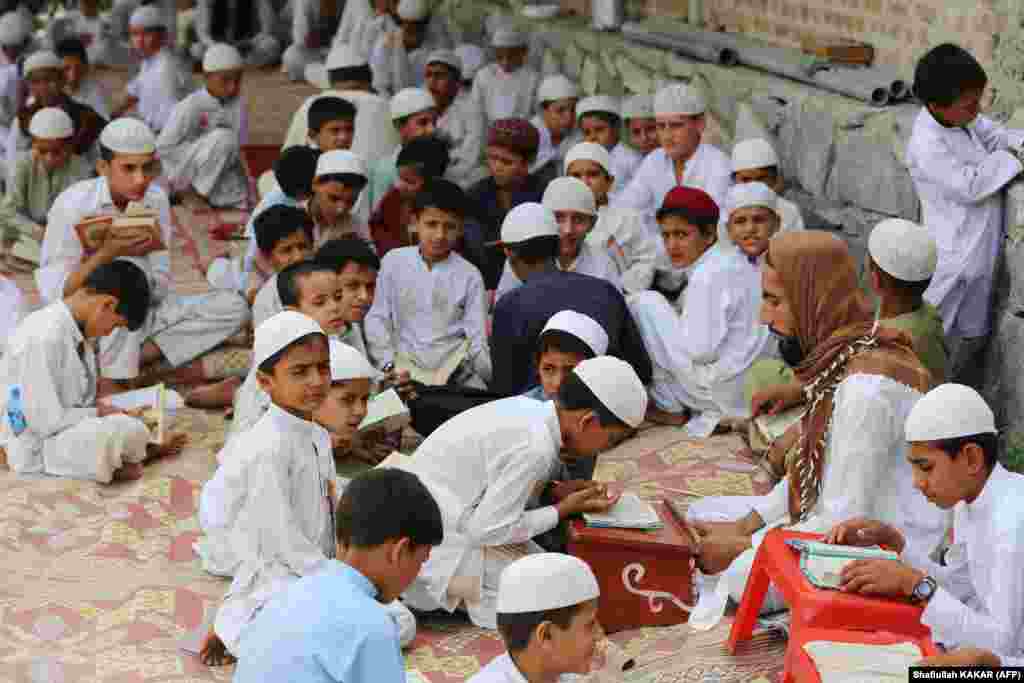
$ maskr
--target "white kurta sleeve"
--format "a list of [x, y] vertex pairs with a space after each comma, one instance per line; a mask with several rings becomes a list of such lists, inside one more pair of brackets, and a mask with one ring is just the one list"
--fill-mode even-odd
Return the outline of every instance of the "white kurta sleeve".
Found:
[[655, 210], [656, 200], [646, 177], [648, 164], [641, 164], [633, 178], [616, 198], [614, 205], [632, 209], [643, 212]]
[[458, 134], [451, 136], [453, 145], [450, 155], [451, 160], [447, 174], [457, 182], [466, 184], [482, 166], [482, 155], [485, 123], [483, 113], [475, 99], [468, 93], [459, 97], [464, 98], [459, 110], [453, 113], [460, 120], [452, 126]]
[[1000, 124], [985, 116], [979, 115], [971, 125], [972, 128], [985, 148], [989, 151], [1005, 150], [1010, 147], [1019, 147], [1024, 139], [1024, 130], [1012, 129]]
[[715, 282], [710, 277], [697, 277], [688, 284], [682, 317], [683, 333], [679, 341], [689, 357], [695, 364], [711, 364], [718, 360], [722, 346], [728, 331], [728, 317], [732, 296], [727, 282]]
[[789, 513], [788, 503], [789, 497], [789, 489], [788, 478], [783, 477], [773, 488], [770, 492], [751, 501], [753, 511], [757, 512], [767, 527], [786, 517]]
[[198, 128], [196, 118], [199, 114], [197, 99], [191, 97], [177, 103], [173, 108], [164, 126], [158, 136], [156, 144], [158, 153], [164, 168], [164, 174], [173, 181], [182, 180], [185, 170], [185, 164], [187, 157], [184, 147], [193, 135], [193, 130]]
[[658, 252], [656, 242], [646, 233], [640, 213], [622, 218], [622, 224], [613, 234], [616, 243], [611, 248], [621, 248], [628, 266], [621, 274], [622, 285], [627, 293], [639, 292], [650, 288], [653, 282], [656, 261]]
[[75, 232], [74, 228], [81, 215], [74, 203], [80, 199], [78, 193], [66, 191], [57, 197], [49, 212], [47, 224], [41, 249], [40, 264], [35, 274], [35, 279], [42, 298], [47, 304], [63, 298], [63, 290], [66, 279], [79, 265], [84, 252]]
[[394, 312], [397, 282], [395, 283], [392, 268], [387, 267], [393, 260], [385, 258], [378, 276], [376, 294], [372, 305], [365, 319], [364, 326], [370, 358], [379, 368], [393, 362], [395, 344], [394, 333], [395, 327]]
[[23, 386], [23, 411], [30, 430], [43, 439], [52, 437], [86, 419], [97, 416], [95, 407], [81, 407], [63, 406], [57, 386], [61, 380], [60, 374], [67, 371], [60, 357], [64, 350], [54, 346], [47, 345], [20, 354], [20, 370], [18, 382]]
[[929, 138], [927, 145], [918, 145], [914, 151], [916, 172], [923, 178], [941, 188], [951, 200], [966, 204], [979, 203], [1000, 191], [1024, 169], [1020, 161], [1005, 150], [994, 151], [979, 164], [968, 163], [949, 146], [949, 142], [943, 137]]
[[475, 372], [487, 383], [491, 382], [492, 374], [492, 367], [486, 330], [486, 324], [488, 305], [488, 301], [482, 277], [473, 266], [474, 271], [470, 279], [465, 310], [462, 320], [464, 333], [470, 344], [468, 353], [472, 361]]

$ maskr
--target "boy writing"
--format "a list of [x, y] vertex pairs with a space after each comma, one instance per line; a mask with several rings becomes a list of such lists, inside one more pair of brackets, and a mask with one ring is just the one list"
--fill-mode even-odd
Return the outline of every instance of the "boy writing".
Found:
[[754, 182], [764, 183], [777, 194], [777, 210], [781, 219], [780, 230], [797, 230], [804, 229], [804, 223], [800, 209], [797, 205], [781, 196], [785, 183], [779, 167], [778, 157], [769, 142], [760, 138], [756, 138], [737, 142], [732, 151], [733, 182], [738, 184]]
[[639, 165], [643, 161], [644, 155], [620, 141], [622, 121], [619, 104], [614, 98], [606, 96], [594, 96], [583, 99], [577, 106], [576, 113], [580, 130], [585, 142], [601, 144], [610, 154], [611, 166], [609, 173], [614, 179], [613, 192], [619, 192], [628, 184]]

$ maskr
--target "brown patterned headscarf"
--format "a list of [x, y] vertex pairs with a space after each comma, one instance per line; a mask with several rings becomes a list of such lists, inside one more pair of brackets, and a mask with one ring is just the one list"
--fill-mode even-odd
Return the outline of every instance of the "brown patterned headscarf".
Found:
[[801, 420], [772, 445], [767, 458], [776, 466], [784, 465], [789, 482], [789, 510], [793, 523], [805, 520], [817, 501], [821, 488], [823, 460], [832, 419], [834, 391], [846, 376], [858, 373], [883, 375], [923, 393], [931, 387], [930, 376], [913, 351], [911, 339], [903, 332], [877, 325], [873, 310], [859, 284], [854, 261], [845, 242], [829, 233], [818, 231], [793, 231], [778, 234], [769, 244], [767, 262], [781, 277], [785, 295], [793, 309], [799, 342], [806, 355], [794, 372], [804, 386], [808, 409]]

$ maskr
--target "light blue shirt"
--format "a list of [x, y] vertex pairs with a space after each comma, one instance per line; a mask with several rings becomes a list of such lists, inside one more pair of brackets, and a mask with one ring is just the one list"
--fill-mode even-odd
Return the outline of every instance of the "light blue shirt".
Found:
[[547, 396], [542, 385], [538, 384], [532, 388], [522, 393], [522, 396], [540, 401], [554, 400], [552, 398]]
[[268, 602], [241, 635], [234, 683], [263, 683], [267, 681], [287, 681], [291, 683], [405, 683], [405, 668], [395, 624], [376, 598], [378, 591], [366, 577], [351, 567], [339, 561], [331, 561], [320, 571], [297, 580]]

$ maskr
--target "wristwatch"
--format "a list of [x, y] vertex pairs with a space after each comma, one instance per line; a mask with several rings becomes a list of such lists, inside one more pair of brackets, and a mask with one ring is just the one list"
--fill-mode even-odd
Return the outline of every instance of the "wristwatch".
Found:
[[915, 603], [921, 603], [926, 602], [931, 599], [937, 589], [937, 583], [931, 576], [924, 576], [915, 586], [912, 591], [911, 600]]

